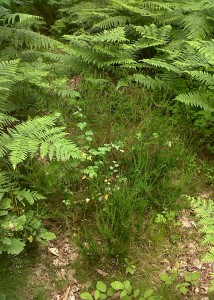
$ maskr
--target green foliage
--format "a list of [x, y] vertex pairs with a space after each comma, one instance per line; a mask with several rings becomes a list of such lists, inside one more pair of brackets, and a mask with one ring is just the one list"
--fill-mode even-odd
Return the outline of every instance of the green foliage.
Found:
[[[70, 71], [88, 73], [89, 68], [93, 75], [98, 72], [102, 74], [103, 70], [108, 73], [112, 72], [121, 78], [121, 70], [124, 70], [119, 86], [128, 85], [131, 81], [153, 90], [162, 89], [160, 98], [167, 94], [167, 98], [174, 99], [187, 105], [201, 108], [206, 110], [213, 109], [212, 97], [213, 83], [213, 43], [212, 39], [213, 29], [213, 15], [214, 7], [212, 2], [194, 1], [188, 3], [181, 1], [154, 2], [150, 1], [129, 1], [125, 2], [115, 0], [94, 3], [78, 1], [78, 4], [66, 1], [59, 1], [59, 10], [61, 14], [55, 25], [55, 29], [59, 24], [59, 30], [66, 28], [69, 33], [68, 20], [75, 16], [78, 21], [75, 35], [67, 35], [63, 36], [70, 42], [71, 54], [66, 58]], [[124, 72], [128, 73], [124, 81]]]
[[135, 266], [133, 261], [129, 261], [126, 257], [124, 260], [125, 260], [126, 268], [125, 273], [126, 275], [129, 274], [133, 275], [136, 271], [136, 266]]
[[[26, 174], [29, 163], [46, 164], [50, 161], [56, 161], [85, 160], [85, 154], [69, 139], [64, 127], [59, 125], [60, 113], [34, 117], [36, 111], [30, 110], [23, 113], [23, 110], [33, 106], [31, 101], [29, 100], [35, 92], [35, 87], [39, 87], [38, 94], [39, 99], [42, 94], [51, 96], [54, 84], [45, 84], [44, 79], [48, 75], [49, 64], [42, 61], [32, 59], [26, 62], [20, 50], [27, 48], [36, 49], [52, 48], [59, 47], [59, 43], [32, 30], [32, 24], [35, 25], [40, 18], [30, 15], [9, 12], [9, 3], [4, 2], [2, 8], [2, 17], [0, 27], [0, 32], [5, 34], [0, 34], [1, 44], [0, 52], [3, 58], [0, 64], [0, 80], [1, 84], [0, 93], [0, 216], [1, 220], [0, 233], [0, 253], [5, 252], [9, 254], [19, 254], [24, 248], [27, 242], [31, 243], [35, 240], [42, 243], [55, 238], [54, 234], [44, 229], [41, 218], [43, 216], [35, 208], [47, 198], [38, 191], [33, 189], [26, 181], [28, 181]], [[33, 95], [34, 109], [38, 104]], [[6, 54], [8, 48], [15, 50], [10, 52]], [[50, 83], [50, 76], [48, 80]]]
[[[199, 198], [201, 197], [194, 198], [188, 197], [191, 202], [192, 206], [199, 220], [198, 222], [200, 231], [203, 235], [203, 237], [202, 244], [207, 245], [211, 248], [210, 249], [205, 255], [203, 258], [203, 262], [213, 263], [214, 259], [214, 246], [213, 248], [214, 243], [213, 236], [214, 224], [213, 217], [214, 209], [214, 205], [212, 200], [207, 200]], [[213, 278], [210, 283], [210, 291], [214, 291], [214, 283]]]
[[[169, 99], [175, 111], [183, 103], [193, 107], [187, 111], [193, 115], [195, 126], [202, 130], [207, 129], [206, 138], [212, 137], [213, 97], [213, 15], [214, 7], [212, 1], [151, 1], [123, 0], [84, 1], [80, 0], [18, 1], [2, 0], [0, 4], [0, 134], [0, 253], [16, 255], [23, 251], [28, 243], [44, 243], [55, 238], [53, 233], [44, 228], [43, 219], [52, 218], [57, 223], [59, 214], [67, 228], [75, 226], [79, 228], [79, 243], [89, 257], [112, 257], [127, 256], [130, 244], [146, 229], [145, 210], [151, 207], [157, 214], [156, 222], [176, 225], [175, 212], [176, 202], [191, 178], [193, 156], [179, 129], [175, 127], [168, 104]], [[98, 280], [94, 293], [83, 292], [80, 298], [92, 300], [111, 298], [149, 300], [160, 299], [155, 293], [155, 289], [148, 289], [142, 293], [127, 280], [123, 281], [115, 280], [109, 285]], [[181, 282], [174, 274], [164, 274], [161, 279], [167, 284], [177, 283], [176, 287], [184, 296], [198, 280], [198, 274], [187, 272]], [[137, 266], [126, 258], [126, 275], [135, 273]]]
[[102, 281], [98, 281], [96, 285], [96, 290], [91, 295], [89, 292], [85, 292], [80, 295], [81, 300], [82, 299], [88, 300], [109, 299], [115, 299], [115, 296], [117, 296], [121, 299], [128, 300], [134, 299], [145, 300], [155, 300], [162, 299], [154, 294], [154, 289], [150, 289], [146, 290], [142, 295], [139, 289], [135, 289], [132, 285], [130, 281], [128, 280], [123, 281], [123, 282], [117, 280], [112, 282], [111, 282], [109, 287], [103, 282]]
[[172, 270], [169, 274], [164, 273], [160, 275], [160, 279], [167, 285], [172, 285], [176, 283], [176, 288], [182, 295], [186, 295], [188, 292], [190, 287], [192, 286], [196, 286], [200, 277], [200, 273], [198, 272], [185, 272], [183, 278], [180, 278], [180, 274], [183, 273], [183, 270], [175, 269], [176, 270]]
[[159, 212], [156, 216], [155, 221], [157, 223], [162, 223], [164, 224], [169, 223], [173, 225], [174, 226], [178, 226], [180, 224], [177, 220], [176, 222], [176, 212], [174, 211], [168, 211], [166, 208], [160, 215]]

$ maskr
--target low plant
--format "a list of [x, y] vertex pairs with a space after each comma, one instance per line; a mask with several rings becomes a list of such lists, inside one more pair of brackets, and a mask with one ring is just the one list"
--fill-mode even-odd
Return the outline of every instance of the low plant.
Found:
[[80, 295], [81, 299], [88, 300], [108, 299], [112, 299], [119, 298], [125, 300], [129, 300], [133, 299], [140, 300], [157, 300], [162, 299], [158, 296], [154, 295], [154, 289], [149, 289], [142, 293], [141, 293], [139, 289], [134, 288], [129, 280], [126, 280], [122, 282], [117, 280], [110, 283], [110, 286], [107, 286], [104, 282], [100, 281], [98, 281], [96, 285], [96, 289], [92, 294], [88, 292], [85, 292]]
[[[190, 202], [191, 200], [191, 205], [198, 219], [199, 230], [202, 234], [203, 236], [202, 240], [202, 244], [205, 245], [209, 246], [209, 249], [204, 256], [202, 260], [204, 262], [213, 264], [214, 260], [214, 238], [213, 240], [214, 234], [214, 218], [213, 220], [214, 212], [214, 204], [213, 200], [209, 199], [203, 199], [200, 197], [195, 198], [193, 197], [187, 197]], [[211, 278], [209, 291], [214, 293], [214, 275], [212, 271], [211, 273]]]
[[178, 226], [180, 224], [176, 219], [176, 212], [174, 211], [168, 211], [166, 207], [162, 212], [163, 213], [157, 213], [155, 220], [156, 223], [160, 223], [164, 224], [169, 223], [173, 225], [174, 226]]
[[133, 261], [131, 261], [127, 258], [124, 259], [126, 266], [125, 274], [127, 274], [125, 275], [129, 274], [133, 275], [136, 271], [136, 266]]
[[[160, 275], [161, 280], [167, 285], [171, 285], [176, 284], [175, 286], [176, 288], [181, 294], [186, 295], [188, 292], [190, 287], [192, 286], [196, 286], [200, 277], [200, 273], [196, 271], [194, 272], [185, 272], [183, 275], [183, 271], [178, 269], [175, 269], [168, 273], [164, 273]], [[182, 274], [183, 276], [181, 277], [180, 275]]]

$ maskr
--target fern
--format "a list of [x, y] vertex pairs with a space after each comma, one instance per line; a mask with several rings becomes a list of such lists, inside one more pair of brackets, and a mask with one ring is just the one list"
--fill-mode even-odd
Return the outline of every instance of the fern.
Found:
[[48, 37], [32, 31], [23, 29], [13, 29], [11, 32], [14, 40], [14, 44], [16, 48], [19, 46], [24, 47], [22, 46], [26, 46], [31, 49], [47, 49], [51, 48], [54, 49], [63, 47], [61, 43]]
[[[200, 231], [204, 234], [203, 244], [205, 245], [209, 245], [210, 249], [208, 253], [207, 252], [203, 258], [204, 263], [205, 262], [212, 263], [214, 262], [214, 249], [213, 244], [214, 246], [214, 240], [213, 236], [214, 232], [214, 204], [212, 200], [208, 200], [202, 199], [199, 197], [197, 198], [191, 198], [190, 197], [192, 206], [199, 220]], [[214, 279], [212, 279], [210, 285], [210, 290], [213, 291], [214, 285]]]
[[11, 163], [15, 169], [19, 163], [23, 162], [28, 157], [32, 157], [39, 153], [43, 159], [47, 156], [50, 160], [54, 159], [61, 160], [65, 161], [71, 158], [78, 159], [83, 159], [84, 157], [82, 153], [77, 146], [67, 139], [63, 128], [55, 126], [58, 116], [57, 114], [56, 116], [52, 116], [40, 117], [25, 122], [19, 125], [15, 126], [15, 129], [10, 129], [8, 134], [4, 133], [0, 138], [0, 142], [4, 148], [8, 150]]
[[126, 25], [127, 24], [131, 23], [131, 18], [127, 16], [113, 16], [100, 22], [95, 24], [92, 29], [92, 31], [100, 30], [104, 30], [109, 29], [116, 27], [121, 27]]
[[142, 36], [147, 38], [152, 39], [159, 41], [164, 41], [168, 39], [169, 39], [170, 33], [172, 29], [170, 25], [162, 26], [164, 27], [158, 28], [155, 24], [151, 24], [148, 26], [146, 25], [142, 27], [143, 26], [133, 26], [133, 27], [136, 31], [138, 33]]
[[176, 5], [176, 3], [174, 2], [172, 3], [168, 2], [170, 3], [164, 2], [166, 3], [162, 2], [148, 1], [144, 1], [146, 2], [143, 2], [143, 6], [153, 10], [158, 10], [158, 11], [163, 9], [163, 10], [167, 11], [171, 11], [170, 12], [174, 10]]
[[146, 88], [153, 90], [158, 89], [160, 89], [165, 86], [164, 82], [156, 78], [157, 79], [154, 79], [148, 76], [141, 74], [136, 74], [131, 76], [130, 76], [119, 81], [118, 84], [118, 88], [125, 86], [130, 86], [128, 85], [132, 82], [136, 82], [137, 84], [141, 84]]
[[6, 24], [11, 25], [15, 23], [16, 22], [21, 22], [19, 23], [27, 22], [29, 24], [34, 24], [35, 26], [35, 21], [40, 20], [42, 20], [42, 18], [38, 16], [28, 14], [18, 13], [9, 13], [11, 14], [7, 14], [4, 16], [3, 23]]
[[179, 101], [187, 105], [198, 107], [199, 107], [205, 110], [211, 110], [213, 109], [213, 105], [212, 101], [210, 104], [210, 99], [212, 99], [213, 95], [211, 94], [205, 93], [201, 93], [199, 90], [198, 92], [194, 92], [186, 94], [181, 94], [176, 97], [175, 100]]
[[168, 70], [166, 71], [171, 71], [176, 73], [181, 74], [181, 70], [177, 67], [171, 64], [170, 64], [163, 60], [151, 59], [143, 59], [145, 60], [141, 60], [145, 63], [156, 67], [157, 68], [162, 68]]
[[12, 86], [15, 82], [16, 78], [16, 74], [19, 61], [20, 60], [12, 60], [10, 61], [1, 61], [0, 64], [0, 110], [4, 110], [5, 106], [5, 104], [11, 92], [11, 88]]
[[200, 52], [205, 58], [209, 64], [214, 65], [214, 57], [213, 53], [214, 49], [214, 40], [210, 40], [212, 41], [192, 41], [188, 43]]
[[213, 89], [214, 87], [214, 75], [210, 73], [203, 71], [188, 71], [187, 73], [193, 78], [197, 80], [206, 86], [210, 89]]

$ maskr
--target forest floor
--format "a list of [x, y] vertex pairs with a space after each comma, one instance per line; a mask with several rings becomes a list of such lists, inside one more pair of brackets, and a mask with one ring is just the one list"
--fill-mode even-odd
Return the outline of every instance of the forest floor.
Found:
[[[58, 239], [36, 250], [36, 257], [34, 250], [30, 250], [27, 265], [25, 261], [26, 256], [9, 261], [5, 269], [1, 267], [0, 274], [0, 281], [1, 291], [7, 295], [8, 288], [10, 291], [6, 299], [13, 300], [17, 299], [60, 300], [72, 300], [79, 299], [80, 292], [91, 288], [95, 284], [97, 280], [109, 281], [113, 279], [124, 278], [124, 264], [120, 265], [116, 262], [106, 260], [98, 263], [85, 261], [78, 252], [77, 247], [71, 242], [75, 237], [75, 233], [62, 233], [61, 228], [54, 229]], [[208, 290], [210, 278], [210, 274], [213, 270], [213, 265], [201, 262], [203, 255], [207, 249], [201, 245], [201, 236], [197, 229], [197, 223], [193, 212], [190, 208], [185, 208], [176, 216], [176, 220], [167, 225], [158, 223], [152, 225], [147, 229], [148, 234], [138, 241], [137, 245], [133, 245], [130, 255], [136, 266], [136, 272], [131, 278], [138, 286], [147, 287], [161, 287], [160, 275], [164, 273], [168, 273], [179, 268], [179, 277], [182, 278], [186, 272], [200, 272], [200, 278], [196, 286], [192, 286], [187, 295], [173, 294], [171, 287], [160, 288], [163, 299], [188, 299], [203, 300], [214, 299], [214, 297], [208, 295]], [[212, 198], [214, 192], [210, 191], [204, 191], [200, 196], [205, 199]], [[145, 247], [145, 238], [147, 242]], [[128, 274], [126, 277], [130, 278]]]

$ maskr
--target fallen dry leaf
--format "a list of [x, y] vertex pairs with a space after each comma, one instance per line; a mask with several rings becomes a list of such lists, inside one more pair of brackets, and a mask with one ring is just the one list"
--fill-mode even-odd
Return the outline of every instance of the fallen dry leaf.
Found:
[[211, 191], [206, 192], [206, 191], [202, 193], [201, 192], [200, 197], [204, 199], [209, 199], [213, 194], [213, 192]]
[[56, 256], [59, 256], [59, 249], [55, 247], [48, 247], [48, 251], [52, 254]]
[[102, 276], [104, 277], [108, 276], [108, 273], [105, 272], [99, 269], [96, 269], [96, 272]]
[[185, 216], [181, 216], [183, 217], [179, 218], [180, 223], [181, 223], [184, 228], [190, 228], [194, 225], [190, 222], [192, 221], [190, 220]]

